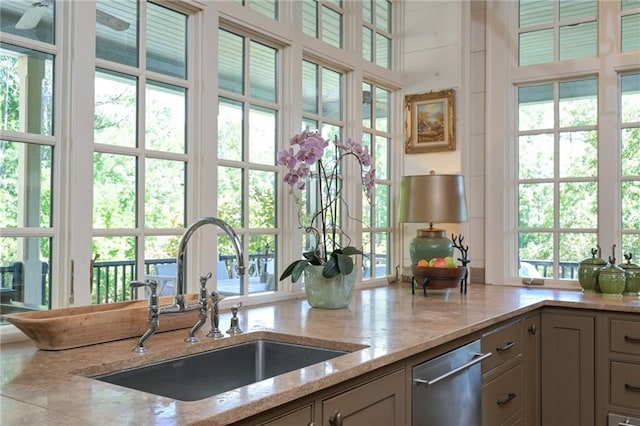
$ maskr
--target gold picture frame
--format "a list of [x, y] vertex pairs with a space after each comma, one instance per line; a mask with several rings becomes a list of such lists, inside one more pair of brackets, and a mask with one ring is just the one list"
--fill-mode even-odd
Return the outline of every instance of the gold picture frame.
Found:
[[405, 145], [405, 153], [409, 154], [448, 151], [456, 150], [454, 127], [454, 102], [455, 94], [453, 89], [405, 96], [405, 107], [407, 139]]

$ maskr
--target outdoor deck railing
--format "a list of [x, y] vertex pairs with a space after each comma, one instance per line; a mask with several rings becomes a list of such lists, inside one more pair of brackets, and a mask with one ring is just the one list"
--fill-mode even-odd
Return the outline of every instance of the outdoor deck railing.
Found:
[[[130, 300], [136, 297], [135, 290], [130, 289], [130, 283], [135, 277], [135, 262], [131, 260], [117, 260], [115, 261], [96, 261], [93, 266], [92, 289], [92, 303], [106, 303]], [[0, 266], [0, 291], [3, 295], [3, 302], [6, 296], [13, 300], [22, 301], [24, 272], [22, 262], [15, 262], [9, 265]], [[553, 262], [542, 260], [521, 260], [533, 266], [540, 277], [551, 277], [553, 270]], [[578, 262], [559, 262], [559, 274], [561, 279], [577, 279]], [[169, 265], [177, 263], [175, 258], [146, 259], [144, 269], [146, 275], [153, 275], [157, 273], [156, 269], [157, 265]], [[263, 254], [249, 255], [249, 269], [248, 274], [256, 277], [266, 258]], [[231, 276], [235, 263], [235, 255], [220, 255], [219, 260], [224, 261]], [[43, 263], [43, 277], [48, 274], [48, 265]], [[43, 278], [43, 285], [48, 281]]]

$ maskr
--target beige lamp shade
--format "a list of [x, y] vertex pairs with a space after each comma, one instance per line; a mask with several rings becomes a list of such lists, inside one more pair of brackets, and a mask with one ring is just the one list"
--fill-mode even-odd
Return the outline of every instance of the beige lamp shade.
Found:
[[432, 258], [453, 256], [453, 244], [446, 236], [446, 230], [433, 228], [433, 222], [448, 223], [458, 223], [467, 222], [467, 210], [463, 176], [459, 175], [433, 175], [406, 176], [402, 178], [401, 185], [399, 215], [399, 221], [407, 223], [429, 223], [429, 228], [420, 228], [415, 238], [410, 242], [409, 249], [412, 265], [423, 259], [428, 261]]
[[462, 223], [468, 221], [464, 179], [462, 175], [434, 175], [403, 176], [401, 183], [399, 214], [399, 222], [406, 223]]

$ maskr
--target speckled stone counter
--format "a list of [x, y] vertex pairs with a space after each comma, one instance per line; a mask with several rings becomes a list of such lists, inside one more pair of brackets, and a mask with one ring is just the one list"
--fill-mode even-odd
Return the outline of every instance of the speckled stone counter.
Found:
[[[137, 339], [132, 339], [62, 351], [38, 351], [30, 341], [2, 345], [0, 354], [1, 370], [0, 424], [4, 426], [32, 424], [49, 425], [76, 425], [153, 424], [184, 425], [194, 423], [224, 425], [240, 420], [326, 388], [472, 333], [507, 319], [544, 306], [640, 313], [640, 297], [611, 298], [596, 294], [535, 288], [521, 288], [470, 284], [467, 296], [455, 291], [431, 291], [428, 298], [418, 294], [413, 296], [407, 283], [357, 291], [349, 308], [340, 310], [311, 309], [305, 300], [288, 301], [242, 309], [239, 318], [245, 334], [215, 340], [204, 337], [210, 326], [206, 325], [198, 334], [200, 342], [193, 344], [184, 343], [188, 329], [154, 335], [147, 343], [150, 351], [144, 354], [131, 353]], [[256, 333], [296, 343], [313, 343], [355, 351], [347, 355], [199, 401], [186, 402], [153, 395], [94, 380], [89, 376], [203, 351], [251, 339]], [[222, 330], [230, 321], [226, 312], [221, 318]]]

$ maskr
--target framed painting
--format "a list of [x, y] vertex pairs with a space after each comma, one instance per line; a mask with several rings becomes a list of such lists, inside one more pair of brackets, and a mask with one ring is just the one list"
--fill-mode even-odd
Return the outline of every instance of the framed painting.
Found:
[[409, 154], [445, 151], [455, 151], [454, 120], [454, 89], [448, 90], [405, 96], [406, 134], [405, 153]]

